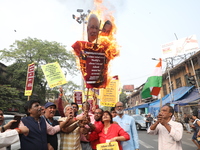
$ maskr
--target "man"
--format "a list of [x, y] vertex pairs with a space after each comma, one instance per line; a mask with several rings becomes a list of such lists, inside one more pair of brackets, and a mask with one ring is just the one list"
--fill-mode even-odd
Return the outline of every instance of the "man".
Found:
[[4, 119], [4, 115], [3, 116], [4, 112], [3, 114], [3, 110], [0, 109], [0, 127], [4, 125], [5, 125]]
[[109, 36], [112, 30], [112, 23], [108, 20], [105, 22], [100, 35], [103, 36]]
[[[101, 132], [103, 128], [103, 123], [101, 122], [103, 113], [103, 110], [99, 108], [95, 110], [94, 115], [95, 123], [94, 121], [95, 129], [93, 132], [96, 132], [97, 134]], [[90, 139], [90, 143], [92, 148], [92, 150], [96, 150], [97, 149], [96, 146], [98, 144], [100, 144], [99, 139], [96, 140]]]
[[117, 112], [115, 111], [115, 107], [112, 107], [110, 113], [111, 111], [112, 118], [116, 117], [117, 116]]
[[192, 127], [194, 132], [192, 138], [193, 143], [197, 146], [198, 149], [200, 149], [200, 141], [197, 139], [199, 135], [199, 130], [200, 132], [199, 128], [200, 130], [200, 120], [198, 118], [198, 114], [194, 112], [193, 111], [192, 118], [193, 122], [191, 126]]
[[80, 142], [80, 130], [78, 121], [75, 119], [73, 109], [71, 105], [67, 105], [66, 107], [65, 105], [64, 111], [65, 117], [60, 118], [58, 121], [61, 123], [67, 119], [71, 119], [69, 121], [70, 125], [61, 129], [61, 135], [60, 150], [82, 150]]
[[27, 115], [27, 117], [22, 118], [20, 123], [19, 127], [24, 126], [24, 125], [28, 127], [30, 132], [29, 133], [27, 136], [21, 135], [20, 134], [21, 150], [47, 150], [47, 134], [52, 135], [53, 135], [61, 130], [59, 129], [61, 128], [66, 124], [67, 124], [69, 120], [67, 120], [60, 124], [53, 127], [47, 123], [43, 117], [41, 117], [41, 107], [38, 100], [29, 100], [25, 105], [25, 111]]
[[28, 134], [29, 130], [26, 126], [24, 126], [11, 130], [4, 132], [5, 130], [10, 129], [10, 125], [11, 126], [13, 122], [16, 122], [16, 120], [12, 120], [5, 125], [1, 127], [0, 128], [1, 133], [0, 134], [0, 150], [6, 150], [6, 146], [8, 146], [19, 141], [19, 134], [26, 134], [24, 135]]
[[45, 113], [45, 106], [41, 106], [41, 115], [42, 117]]
[[157, 121], [153, 124], [150, 127], [147, 131], [147, 133], [154, 134], [159, 134], [158, 139], [158, 150], [182, 150], [181, 141], [183, 133], [183, 127], [181, 123], [176, 122], [172, 120], [172, 117], [174, 113], [174, 108], [168, 105], [164, 105], [161, 109], [159, 114], [157, 117]]
[[[84, 121], [84, 124], [87, 124], [88, 123], [88, 125], [84, 126], [87, 128], [91, 128], [90, 127], [92, 128], [95, 121], [94, 119], [94, 115], [93, 114], [89, 112], [90, 106], [90, 104], [86, 101], [82, 103], [82, 113], [76, 117], [80, 117], [85, 115], [86, 117], [87, 118], [88, 118], [86, 121]], [[90, 145], [89, 141], [84, 134], [81, 134], [81, 145], [83, 150], [92, 150], [91, 146]], [[88, 119], [90, 120], [88, 121]], [[89, 123], [88, 122], [91, 122]]]
[[117, 102], [115, 106], [115, 109], [117, 113], [117, 115], [114, 119], [113, 117], [113, 121], [117, 122], [130, 136], [130, 140], [121, 142], [122, 148], [125, 150], [139, 150], [139, 143], [138, 134], [137, 132], [134, 118], [130, 116], [123, 113], [124, 107], [122, 102]]
[[187, 130], [188, 131], [186, 132], [191, 134], [191, 128], [190, 130], [189, 120], [190, 120], [187, 114], [185, 112], [184, 114], [184, 123]]
[[71, 105], [73, 108], [74, 113], [74, 117], [76, 117], [78, 114], [79, 107], [77, 103], [73, 102], [72, 101]]
[[[58, 121], [53, 119], [54, 116], [56, 112], [56, 106], [55, 104], [51, 102], [47, 102], [44, 106], [45, 110], [44, 116], [43, 116], [48, 124], [52, 126], [55, 126], [59, 124]], [[47, 141], [49, 149], [52, 149], [52, 146], [54, 150], [57, 150], [58, 148], [58, 142], [57, 133], [53, 135], [48, 135], [47, 133]]]
[[88, 20], [87, 32], [88, 36], [88, 40], [89, 42], [93, 42], [97, 39], [99, 31], [99, 21], [96, 15], [95, 14], [91, 14]]
[[146, 128], [149, 128], [151, 126], [153, 119], [151, 116], [151, 114], [149, 113], [146, 118]]

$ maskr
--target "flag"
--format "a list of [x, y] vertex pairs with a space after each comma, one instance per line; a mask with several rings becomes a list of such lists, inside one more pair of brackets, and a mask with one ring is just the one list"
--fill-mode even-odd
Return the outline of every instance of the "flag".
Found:
[[157, 64], [155, 69], [151, 76], [147, 79], [147, 81], [144, 86], [142, 90], [142, 91], [141, 95], [142, 99], [148, 98], [153, 96], [151, 95], [155, 96], [159, 96], [158, 95], [162, 86], [162, 59], [159, 59], [159, 63]]

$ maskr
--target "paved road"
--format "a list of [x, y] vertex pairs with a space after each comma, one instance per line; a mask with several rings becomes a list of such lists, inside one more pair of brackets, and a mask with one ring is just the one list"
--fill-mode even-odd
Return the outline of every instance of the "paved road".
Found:
[[[139, 139], [140, 146], [140, 150], [157, 150], [158, 148], [158, 136], [156, 135], [151, 135], [147, 134], [146, 130], [140, 130], [142, 131], [138, 131]], [[197, 148], [193, 143], [191, 140], [191, 136], [192, 138], [193, 132], [192, 134], [186, 133], [184, 130], [182, 142], [182, 146], [183, 150], [197, 150]]]

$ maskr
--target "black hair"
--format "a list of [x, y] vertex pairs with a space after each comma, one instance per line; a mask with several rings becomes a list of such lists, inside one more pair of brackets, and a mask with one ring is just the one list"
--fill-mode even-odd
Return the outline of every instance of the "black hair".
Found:
[[73, 102], [72, 101], [71, 105], [76, 105], [78, 110], [79, 110], [79, 107], [77, 103]]
[[[111, 125], [113, 122], [111, 113], [108, 111], [104, 111], [102, 116], [106, 113], [109, 115], [111, 119], [110, 121]], [[103, 122], [102, 121], [102, 123], [103, 123]]]
[[115, 111], [115, 107], [111, 107], [111, 111], [110, 109], [111, 113], [113, 111]]
[[24, 109], [28, 117], [29, 115], [30, 117], [29, 109], [31, 108], [34, 103], [40, 103], [40, 101], [38, 100], [32, 100], [28, 101], [24, 106]]
[[173, 114], [172, 115], [171, 118], [174, 114], [174, 108], [171, 106], [167, 104], [162, 107], [166, 107], [165, 106], [169, 107], [169, 112]]
[[82, 104], [82, 106], [87, 103], [90, 107], [90, 103], [88, 101], [84, 101]]

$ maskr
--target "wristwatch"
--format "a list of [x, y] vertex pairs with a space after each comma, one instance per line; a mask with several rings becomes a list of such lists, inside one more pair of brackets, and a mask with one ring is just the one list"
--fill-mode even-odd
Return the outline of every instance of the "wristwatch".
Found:
[[90, 123], [87, 125], [91, 126], [94, 124]]

